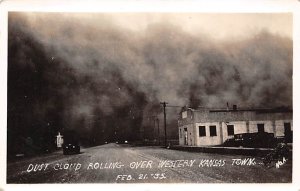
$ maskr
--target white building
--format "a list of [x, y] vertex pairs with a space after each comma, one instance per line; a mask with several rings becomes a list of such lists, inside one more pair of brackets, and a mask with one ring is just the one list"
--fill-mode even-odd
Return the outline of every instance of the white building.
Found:
[[236, 106], [232, 109], [210, 109], [206, 108], [200, 109], [183, 108], [178, 119], [179, 135], [179, 145], [202, 146], [222, 145], [227, 139], [231, 138], [236, 134], [249, 133], [264, 132], [273, 133], [275, 137], [285, 137], [292, 134], [293, 127], [292, 114], [292, 110], [284, 108], [274, 109], [237, 109]]

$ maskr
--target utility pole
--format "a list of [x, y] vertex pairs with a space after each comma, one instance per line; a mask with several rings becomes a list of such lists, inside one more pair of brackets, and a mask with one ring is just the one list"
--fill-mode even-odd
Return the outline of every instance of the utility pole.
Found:
[[165, 138], [165, 146], [167, 146], [167, 139], [166, 124], [166, 105], [169, 103], [163, 102], [159, 103], [162, 104], [164, 111], [164, 124]]
[[145, 141], [145, 126], [143, 124], [143, 144]]
[[157, 133], [158, 145], [160, 145], [160, 134], [159, 130], [160, 132], [159, 125], [159, 118], [155, 115], [152, 116], [152, 117], [154, 121], [154, 125], [153, 132], [155, 136], [156, 122], [157, 124]]
[[155, 140], [155, 134], [156, 120], [156, 116], [154, 115], [152, 116], [154, 124], [153, 129], [153, 137]]
[[160, 145], [160, 135], [159, 122], [159, 118], [157, 116], [156, 121], [157, 119], [158, 131], [158, 145]]

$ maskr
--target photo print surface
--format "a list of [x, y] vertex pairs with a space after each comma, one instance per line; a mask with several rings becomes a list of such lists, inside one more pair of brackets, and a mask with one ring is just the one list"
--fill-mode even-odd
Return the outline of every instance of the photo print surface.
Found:
[[293, 60], [292, 13], [94, 13], [36, 12], [8, 12], [7, 150], [7, 184], [24, 183], [207, 183], [292, 183], [293, 108], [292, 91]]

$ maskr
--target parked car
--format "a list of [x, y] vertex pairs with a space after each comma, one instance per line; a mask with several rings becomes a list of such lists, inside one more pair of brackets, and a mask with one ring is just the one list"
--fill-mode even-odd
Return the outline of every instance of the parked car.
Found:
[[63, 148], [63, 153], [64, 155], [71, 154], [78, 154], [80, 153], [80, 149], [79, 140], [77, 133], [73, 131], [66, 131], [64, 134], [64, 142], [62, 146]]
[[249, 133], [235, 134], [233, 138], [229, 139], [224, 142], [224, 146], [234, 147], [238, 147], [242, 146], [242, 147], [261, 148], [274, 148], [272, 147], [276, 146], [277, 142], [276, 138], [274, 138], [274, 133], [260, 132], [258, 133]]
[[63, 153], [64, 155], [71, 154], [80, 154], [80, 147], [78, 143], [74, 142], [70, 142], [68, 143], [64, 143], [63, 146]]

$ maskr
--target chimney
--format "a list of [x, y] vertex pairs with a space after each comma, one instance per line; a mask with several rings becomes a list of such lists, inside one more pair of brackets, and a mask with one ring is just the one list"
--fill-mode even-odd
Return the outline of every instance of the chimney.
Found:
[[237, 110], [237, 105], [233, 105], [233, 110]]

